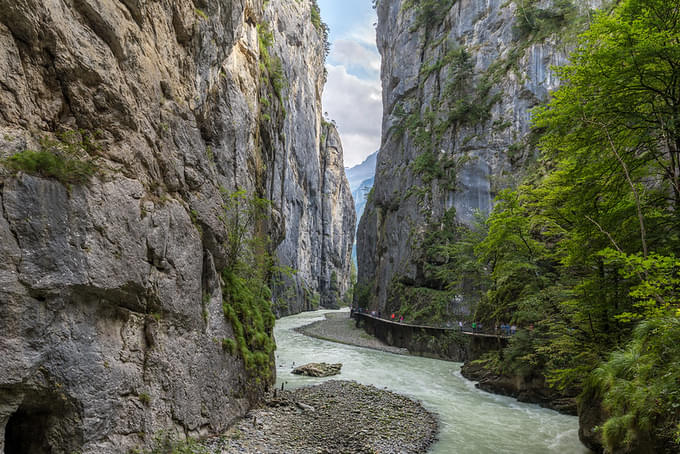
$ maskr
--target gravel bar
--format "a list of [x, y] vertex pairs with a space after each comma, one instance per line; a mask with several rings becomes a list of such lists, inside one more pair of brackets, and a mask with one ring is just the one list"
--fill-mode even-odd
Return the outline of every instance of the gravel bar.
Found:
[[398, 454], [425, 453], [436, 438], [438, 427], [438, 418], [419, 403], [399, 394], [350, 381], [331, 380], [318, 385], [279, 392], [268, 398], [265, 407], [252, 411], [224, 436], [203, 442], [215, 454], [236, 453], [299, 454], [318, 453], [330, 454], [343, 453], [371, 453]]
[[349, 318], [349, 312], [343, 312], [341, 313], [330, 313], [326, 314], [326, 319], [295, 329], [298, 332], [314, 338], [351, 345], [379, 350], [391, 353], [400, 354], [408, 354], [408, 349], [390, 346], [382, 341], [368, 334], [362, 329], [355, 326], [355, 320]]

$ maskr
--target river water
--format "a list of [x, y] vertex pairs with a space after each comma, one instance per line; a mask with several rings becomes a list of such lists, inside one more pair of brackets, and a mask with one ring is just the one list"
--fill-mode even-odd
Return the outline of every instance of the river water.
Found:
[[521, 403], [511, 398], [495, 395], [478, 390], [459, 373], [462, 364], [425, 358], [398, 355], [315, 339], [295, 332], [293, 328], [321, 320], [328, 311], [316, 311], [283, 318], [276, 321], [275, 332], [277, 344], [277, 385], [285, 384], [286, 388], [315, 384], [328, 379], [297, 376], [291, 373], [292, 366], [312, 362], [343, 363], [342, 374], [332, 378], [356, 381], [410, 396], [438, 415], [440, 419], [439, 441], [429, 452], [439, 454], [501, 454], [505, 453], [528, 454], [543, 454], [548, 453], [577, 454], [590, 452], [577, 440], [577, 417], [568, 416], [533, 405]]

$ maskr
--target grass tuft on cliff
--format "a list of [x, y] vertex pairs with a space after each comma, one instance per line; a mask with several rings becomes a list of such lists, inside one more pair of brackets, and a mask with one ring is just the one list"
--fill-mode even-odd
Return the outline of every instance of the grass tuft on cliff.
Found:
[[99, 152], [99, 146], [95, 139], [95, 134], [81, 130], [77, 131], [69, 131], [58, 134], [56, 140], [44, 136], [40, 141], [40, 150], [24, 150], [2, 161], [5, 166], [16, 172], [20, 171], [36, 176], [55, 179], [67, 185], [72, 184], [84, 184], [94, 175], [97, 169], [92, 156]]

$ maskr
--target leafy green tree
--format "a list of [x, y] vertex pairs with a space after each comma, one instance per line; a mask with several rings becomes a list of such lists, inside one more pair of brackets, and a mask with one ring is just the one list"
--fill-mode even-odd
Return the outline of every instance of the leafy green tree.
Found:
[[[569, 65], [556, 69], [563, 82], [548, 105], [535, 111], [535, 129], [540, 135], [541, 159], [522, 187], [502, 193], [488, 223], [489, 234], [475, 250], [490, 273], [490, 289], [477, 309], [480, 318], [510, 317], [519, 324], [535, 323], [533, 331], [519, 335], [505, 353], [504, 365], [511, 370], [539, 369], [560, 389], [579, 389], [590, 372], [612, 353], [626, 346], [638, 322], [641, 328], [657, 322], [659, 331], [672, 326], [658, 321], [678, 317], [679, 300], [680, 204], [680, 20], [680, 2], [655, 0], [623, 0], [609, 13], [598, 13], [573, 54]], [[609, 446], [632, 443], [634, 431], [644, 432], [649, 427], [633, 407], [610, 405], [617, 420], [611, 424]], [[634, 382], [673, 371], [662, 363], [651, 376], [635, 370], [618, 369], [609, 375]], [[636, 351], [641, 341], [640, 327], [625, 351]], [[672, 417], [659, 422], [667, 433]]]
[[[557, 70], [564, 83], [546, 109], [537, 113], [536, 125], [547, 130], [541, 143], [548, 156], [558, 156], [562, 164], [559, 170], [566, 169], [576, 178], [573, 186], [588, 197], [595, 215], [607, 208], [634, 211], [639, 237], [633, 245], [646, 256], [651, 248], [659, 248], [661, 242], [678, 247], [677, 225], [680, 218], [680, 61], [678, 3], [661, 0], [626, 0], [610, 14], [599, 13], [590, 29], [581, 36], [581, 44], [571, 57], [573, 63]], [[578, 183], [592, 185], [590, 189], [577, 187]], [[603, 194], [610, 197], [600, 200]]]

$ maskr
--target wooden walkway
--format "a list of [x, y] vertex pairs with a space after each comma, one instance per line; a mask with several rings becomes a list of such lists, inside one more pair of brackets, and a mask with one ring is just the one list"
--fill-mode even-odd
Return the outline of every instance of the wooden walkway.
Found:
[[375, 316], [365, 312], [354, 312], [353, 316], [359, 316], [373, 319], [383, 323], [414, 328], [458, 332], [465, 335], [478, 337], [510, 339], [513, 336], [502, 334], [473, 332], [470, 328], [465, 328], [461, 331], [459, 327], [448, 327], [432, 326], [411, 324], [403, 322], [394, 321], [387, 319]]

